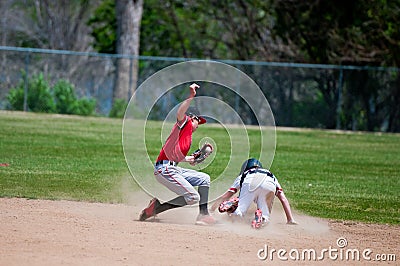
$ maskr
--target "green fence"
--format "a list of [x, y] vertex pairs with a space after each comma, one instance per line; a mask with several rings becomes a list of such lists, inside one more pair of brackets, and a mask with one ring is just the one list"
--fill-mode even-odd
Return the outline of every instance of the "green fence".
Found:
[[[241, 70], [256, 82], [268, 100], [274, 115], [276, 126], [304, 127], [393, 132], [400, 132], [400, 109], [398, 103], [400, 99], [400, 68], [344, 66], [267, 62], [219, 60]], [[118, 55], [24, 48], [0, 47], [0, 110], [21, 110], [35, 112], [75, 113], [85, 115], [109, 116], [113, 103], [112, 98], [116, 75], [116, 61], [121, 60], [138, 61], [139, 65], [137, 87], [152, 74], [168, 66], [188, 60], [184, 58], [176, 58]], [[246, 124], [255, 124], [254, 118], [250, 113], [251, 111], [242, 98], [231, 91], [217, 87], [201, 92], [201, 94], [222, 99], [235, 110]], [[152, 114], [152, 119], [163, 119], [166, 113], [181, 100], [181, 94], [177, 91], [160, 97], [159, 104]], [[145, 96], [141, 96], [140, 101], [146, 101]], [[128, 101], [131, 95], [126, 95]]]

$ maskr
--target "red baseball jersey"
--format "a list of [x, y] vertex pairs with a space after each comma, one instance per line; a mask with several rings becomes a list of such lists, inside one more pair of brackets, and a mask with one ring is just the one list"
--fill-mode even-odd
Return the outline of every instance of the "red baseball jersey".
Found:
[[161, 150], [159, 155], [156, 161], [167, 160], [178, 162], [182, 161], [188, 153], [191, 146], [193, 130], [191, 118], [187, 114], [182, 121], [178, 121], [174, 126], [170, 134]]

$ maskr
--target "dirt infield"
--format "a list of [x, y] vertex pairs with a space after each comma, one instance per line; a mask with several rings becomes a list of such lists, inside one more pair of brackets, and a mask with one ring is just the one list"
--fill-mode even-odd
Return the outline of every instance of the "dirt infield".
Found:
[[[256, 231], [250, 228], [249, 224], [233, 223], [220, 214], [214, 214], [219, 221], [218, 225], [211, 227], [195, 226], [194, 222], [197, 212], [197, 208], [184, 208], [172, 210], [162, 214], [155, 220], [144, 222], [136, 221], [140, 211], [147, 204], [149, 197], [130, 205], [59, 201], [35, 200], [12, 198], [0, 198], [0, 265], [189, 265], [311, 265], [398, 265], [400, 258], [400, 226], [393, 226], [331, 221], [296, 214], [299, 225], [286, 225], [283, 212], [278, 204], [274, 205], [271, 222], [268, 226]], [[390, 254], [395, 254], [397, 261], [385, 262], [375, 260], [377, 254], [384, 260], [394, 260]], [[311, 250], [315, 250], [318, 261], [309, 260], [307, 253], [313, 258]], [[347, 246], [340, 248], [337, 243], [342, 244], [347, 241]], [[360, 258], [358, 261], [355, 250], [359, 251]], [[369, 248], [371, 252], [366, 251], [364, 259], [362, 253]], [[346, 262], [346, 253], [349, 258]]]

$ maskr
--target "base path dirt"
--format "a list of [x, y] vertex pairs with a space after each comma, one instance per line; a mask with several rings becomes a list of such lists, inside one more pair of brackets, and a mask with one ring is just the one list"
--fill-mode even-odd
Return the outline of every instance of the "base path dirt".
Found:
[[259, 230], [250, 229], [250, 216], [246, 223], [232, 222], [224, 215], [218, 213], [214, 214], [219, 224], [211, 227], [193, 225], [198, 211], [196, 207], [188, 207], [171, 210], [161, 214], [155, 219], [144, 222], [137, 221], [141, 209], [147, 205], [148, 198], [130, 205], [61, 201], [33, 200], [14, 198], [0, 198], [0, 265], [97, 265], [277, 265], [400, 265], [400, 226], [379, 225], [338, 221], [332, 221], [296, 214], [298, 225], [286, 225], [284, 215], [280, 206], [275, 203], [270, 224]]

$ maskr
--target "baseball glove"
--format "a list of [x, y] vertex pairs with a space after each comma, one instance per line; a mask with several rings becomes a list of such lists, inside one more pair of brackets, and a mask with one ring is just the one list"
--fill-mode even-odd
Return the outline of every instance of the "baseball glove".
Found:
[[192, 165], [196, 165], [201, 163], [213, 152], [213, 148], [211, 144], [207, 143], [205, 143], [202, 147], [202, 148], [195, 151], [190, 155], [194, 156], [194, 161], [192, 164]]
[[234, 197], [221, 203], [218, 209], [220, 211], [218, 212], [224, 213], [222, 212], [232, 213], [237, 209], [239, 201], [238, 197]]

